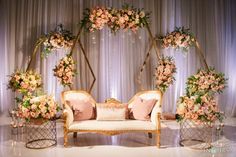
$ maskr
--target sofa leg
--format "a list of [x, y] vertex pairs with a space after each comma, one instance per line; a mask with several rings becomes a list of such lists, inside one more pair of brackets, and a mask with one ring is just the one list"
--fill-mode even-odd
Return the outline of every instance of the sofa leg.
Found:
[[152, 133], [148, 133], [148, 137], [151, 138], [152, 138]]
[[73, 135], [74, 138], [77, 138], [77, 132], [74, 132]]
[[157, 133], [156, 136], [156, 143], [158, 148], [160, 148], [160, 133]]
[[157, 116], [157, 129], [156, 136], [156, 140], [157, 144], [156, 142], [158, 148], [160, 148], [160, 142], [161, 128], [161, 122], [160, 124], [161, 117], [161, 113], [158, 113]]
[[66, 132], [64, 132], [64, 147], [67, 147], [68, 141], [68, 133]]

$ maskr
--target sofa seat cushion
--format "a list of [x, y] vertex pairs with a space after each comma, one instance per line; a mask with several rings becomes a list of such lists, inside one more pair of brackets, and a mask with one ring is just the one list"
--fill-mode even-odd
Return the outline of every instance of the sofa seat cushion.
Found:
[[156, 126], [150, 121], [134, 120], [116, 121], [105, 121], [89, 120], [86, 120], [82, 121], [75, 121], [69, 126], [69, 130], [101, 130], [108, 131], [125, 130], [156, 130]]

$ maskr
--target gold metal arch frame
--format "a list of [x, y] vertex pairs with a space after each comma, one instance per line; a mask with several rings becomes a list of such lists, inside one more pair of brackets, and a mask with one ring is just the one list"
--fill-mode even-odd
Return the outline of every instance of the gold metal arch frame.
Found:
[[[144, 90], [141, 79], [142, 75], [142, 73], [150, 57], [151, 51], [154, 48], [158, 60], [160, 60], [161, 56], [160, 50], [157, 45], [156, 40], [153, 35], [148, 24], [145, 25], [145, 26], [148, 32], [150, 39], [149, 47], [146, 53], [145, 59], [139, 71], [137, 79], [137, 83], [139, 88], [139, 90]], [[83, 26], [81, 25], [75, 39], [74, 40], [70, 53], [70, 55], [72, 55], [74, 51], [73, 51], [77, 42], [78, 42], [79, 46], [81, 49], [83, 55], [91, 73], [93, 80], [88, 91], [90, 94], [94, 86], [96, 79], [95, 75], [87, 56], [83, 45], [81, 42], [80, 37], [81, 34], [83, 29]], [[44, 42], [46, 38], [44, 37], [38, 39], [34, 47], [34, 49], [31, 57], [27, 67], [26, 71], [28, 71], [32, 62], [32, 59], [36, 57], [37, 51], [40, 45]], [[200, 58], [204, 64], [204, 66], [208, 71], [209, 69], [209, 67], [205, 58], [202, 50], [200, 46], [198, 41], [196, 40], [196, 47]], [[72, 89], [71, 85], [70, 88], [71, 89]]]
[[[161, 55], [160, 50], [157, 45], [156, 41], [157, 41], [153, 36], [151, 31], [148, 25], [146, 27], [149, 33], [149, 35], [151, 39], [151, 43], [147, 52], [146, 55], [145, 59], [140, 69], [138, 77], [137, 82], [139, 86], [139, 89], [144, 90], [142, 85], [141, 78], [142, 73], [150, 56], [151, 50], [154, 46], [156, 52], [157, 58], [159, 61], [161, 57]], [[196, 39], [195, 45], [197, 49], [197, 53], [198, 53], [200, 58], [203, 63], [205, 68], [209, 71], [209, 67], [205, 58], [202, 50], [198, 41]]]
[[[141, 74], [144, 69], [148, 59], [153, 46], [156, 53], [156, 54], [158, 61], [161, 57], [160, 50], [159, 50], [155, 41], [155, 39], [152, 33], [148, 24], [148, 22], [145, 26], [148, 32], [150, 38], [151, 44], [150, 43], [149, 48], [146, 54], [145, 60], [141, 69], [140, 68], [139, 75], [137, 81], [138, 85], [140, 90], [144, 90], [142, 86], [141, 78]], [[90, 63], [87, 56], [86, 57], [86, 53], [82, 43], [81, 44], [80, 36], [82, 32], [83, 28], [83, 25], [81, 25], [79, 30], [77, 34], [71, 49], [70, 55], [74, 54], [73, 53], [75, 46], [77, 41], [85, 58], [86, 62], [88, 65], [90, 71], [93, 77], [93, 80], [88, 91], [90, 94], [92, 90], [96, 80], [96, 78]]]
[[198, 52], [201, 59], [204, 64], [205, 68], [209, 71], [210, 70], [206, 60], [204, 56], [203, 52], [200, 46], [198, 41], [196, 39], [195, 45], [196, 43], [197, 52]]
[[147, 23], [146, 28], [147, 30], [150, 38], [151, 44], [150, 44], [148, 49], [146, 53], [145, 59], [139, 71], [139, 72], [137, 80], [138, 85], [140, 90], [144, 90], [141, 79], [142, 75], [142, 73], [145, 67], [150, 56], [151, 51], [154, 46], [154, 49], [156, 53], [157, 59], [160, 60], [161, 58], [160, 50], [159, 49], [157, 45], [156, 40], [153, 35], [148, 24]]
[[[88, 64], [88, 66], [93, 78], [93, 80], [92, 84], [91, 84], [89, 89], [88, 91], [90, 94], [96, 80], [96, 77], [95, 76], [92, 68], [89, 61], [84, 49], [84, 48], [80, 40], [80, 35], [82, 31], [82, 28], [84, 27], [81, 26], [78, 33], [77, 34], [75, 39], [74, 40], [71, 50], [69, 54], [71, 56], [73, 53], [73, 51], [75, 47], [77, 40], [78, 42], [80, 47], [83, 55], [84, 55], [86, 63]], [[41, 45], [46, 39], [46, 37], [42, 37], [40, 38], [36, 41], [32, 55], [30, 58], [29, 62], [27, 66], [26, 71], [28, 71], [30, 67], [31, 63], [32, 65], [32, 60], [35, 58], [38, 51], [38, 49]], [[70, 90], [72, 90], [72, 88], [73, 87], [69, 86]]]
[[95, 83], [96, 79], [94, 72], [89, 61], [84, 48], [81, 42], [80, 37], [81, 34], [83, 29], [83, 25], [81, 25], [75, 39], [70, 52], [70, 55], [72, 55], [74, 51], [73, 51], [75, 47], [77, 41], [79, 45], [79, 46], [81, 49], [83, 56], [84, 54], [85, 60], [86, 62], [92, 75], [93, 79], [93, 80], [89, 88], [88, 93], [92, 93], [91, 92]]

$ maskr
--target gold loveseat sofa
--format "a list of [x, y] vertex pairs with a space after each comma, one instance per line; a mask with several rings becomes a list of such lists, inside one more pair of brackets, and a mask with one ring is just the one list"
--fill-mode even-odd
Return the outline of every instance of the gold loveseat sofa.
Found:
[[70, 90], [72, 91], [66, 91], [62, 92], [61, 97], [64, 108], [63, 114], [64, 120], [64, 146], [67, 146], [68, 142], [68, 133], [74, 133], [75, 138], [78, 132], [92, 132], [99, 133], [107, 135], [113, 135], [130, 132], [145, 132], [149, 134], [156, 133], [156, 144], [159, 149], [160, 145], [160, 141], [161, 125], [160, 119], [161, 115], [161, 111], [162, 93], [156, 90], [143, 91], [139, 92], [133, 96], [128, 103], [128, 108], [132, 108], [134, 101], [135, 97], [139, 97], [143, 99], [156, 99], [157, 101], [151, 113], [151, 121], [134, 120], [114, 121], [97, 121], [96, 119], [79, 121], [74, 121], [73, 112], [70, 106], [66, 104], [66, 101], [72, 99], [79, 99], [81, 100], [90, 98], [91, 103], [95, 108], [96, 102], [88, 92], [82, 91]]

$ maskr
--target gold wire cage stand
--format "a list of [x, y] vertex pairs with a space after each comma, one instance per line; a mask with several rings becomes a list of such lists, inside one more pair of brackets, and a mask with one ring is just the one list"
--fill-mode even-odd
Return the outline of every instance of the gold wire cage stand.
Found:
[[35, 149], [41, 149], [53, 146], [57, 144], [57, 140], [56, 125], [56, 120], [50, 120], [40, 123], [36, 123], [31, 121], [26, 123], [26, 148]]
[[183, 120], [180, 124], [180, 139], [179, 143], [180, 145], [185, 147], [189, 147], [193, 149], [198, 149], [202, 150], [203, 149], [207, 149], [211, 148], [212, 144], [212, 136], [213, 126], [212, 124], [202, 123], [199, 124], [191, 120]]

